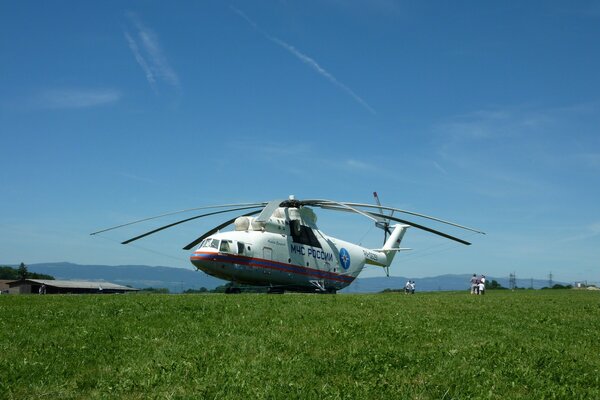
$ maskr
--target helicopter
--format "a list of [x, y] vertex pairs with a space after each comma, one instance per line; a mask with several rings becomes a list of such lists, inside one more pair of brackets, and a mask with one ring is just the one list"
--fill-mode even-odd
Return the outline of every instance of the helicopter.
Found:
[[[265, 287], [269, 293], [282, 293], [286, 291], [333, 294], [350, 285], [367, 265], [383, 268], [388, 276], [390, 266], [397, 252], [411, 249], [399, 247], [409, 227], [419, 229], [465, 245], [472, 244], [465, 240], [394, 215], [394, 212], [430, 220], [480, 234], [484, 232], [452, 222], [410, 211], [381, 205], [378, 195], [374, 192], [375, 204], [347, 202], [319, 199], [298, 200], [292, 194], [286, 199], [278, 199], [264, 202], [215, 205], [177, 211], [134, 221], [91, 233], [93, 235], [156, 218], [197, 210], [217, 210], [174, 222], [126, 240], [121, 244], [128, 244], [158, 232], [192, 220], [219, 214], [241, 211], [245, 212], [218, 225], [182, 248], [193, 251], [189, 257], [193, 266], [209, 275], [232, 282], [225, 293], [241, 293], [241, 285]], [[385, 231], [382, 248], [371, 249], [327, 235], [317, 227], [317, 216], [312, 208], [354, 213], [361, 215], [375, 222], [375, 226]], [[228, 231], [220, 231], [232, 224], [235, 229]]]

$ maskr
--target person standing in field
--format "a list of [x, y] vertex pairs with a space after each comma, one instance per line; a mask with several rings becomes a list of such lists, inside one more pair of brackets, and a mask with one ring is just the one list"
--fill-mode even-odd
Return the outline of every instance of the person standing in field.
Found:
[[405, 291], [404, 289], [405, 294], [410, 294], [411, 285], [411, 281], [409, 280], [408, 280], [405, 285]]
[[410, 283], [410, 293], [413, 294], [415, 293], [415, 283], [416, 282], [412, 281]]
[[470, 280], [471, 288], [471, 294], [477, 294], [478, 286], [478, 280], [476, 275], [475, 272]]
[[483, 274], [479, 280], [479, 293], [480, 295], [484, 295], [485, 293], [485, 284], [486, 280], [484, 275]]

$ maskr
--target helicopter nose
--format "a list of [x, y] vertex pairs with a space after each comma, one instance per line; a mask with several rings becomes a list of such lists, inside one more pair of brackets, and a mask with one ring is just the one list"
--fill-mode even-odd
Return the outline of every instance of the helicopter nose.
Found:
[[196, 268], [201, 270], [207, 273], [209, 273], [215, 269], [218, 265], [217, 260], [218, 262], [218, 253], [212, 253], [204, 251], [203, 252], [197, 251], [190, 256], [190, 261]]
[[190, 260], [193, 265], [200, 269], [203, 269], [200, 267], [204, 267], [209, 264], [210, 261], [215, 261], [215, 257], [211, 257], [211, 255], [205, 253], [203, 254], [198, 253], [200, 252], [195, 252], [190, 256]]
[[195, 268], [196, 266], [196, 269], [200, 270], [206, 273], [210, 273], [212, 264], [209, 260], [204, 257], [201, 257], [196, 254], [192, 254], [190, 257], [190, 261]]

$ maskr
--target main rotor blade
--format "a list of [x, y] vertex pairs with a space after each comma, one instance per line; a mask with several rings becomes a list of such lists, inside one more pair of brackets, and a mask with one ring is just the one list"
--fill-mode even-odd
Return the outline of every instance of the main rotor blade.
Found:
[[340, 202], [329, 200], [305, 200], [300, 202], [303, 205], [309, 205], [324, 208], [329, 208], [335, 210], [340, 210], [352, 212], [360, 214], [376, 222], [380, 222], [377, 218], [373, 217], [373, 213], [363, 211], [354, 207], [352, 203]]
[[[383, 246], [387, 242], [387, 238], [388, 232], [391, 236], [391, 231], [389, 227], [389, 220], [386, 219], [375, 224], [378, 228], [384, 229], [384, 237]], [[381, 206], [381, 203], [377, 192], [373, 192], [373, 195], [378, 206], [380, 211], [380, 214], [384, 215], [384, 212]], [[389, 266], [387, 270], [387, 274], [389, 277]], [[389, 214], [392, 215], [393, 212]]]
[[155, 216], [145, 218], [126, 223], [111, 227], [100, 230], [89, 234], [94, 235], [108, 231], [131, 225], [150, 220], [172, 215], [193, 211], [205, 209], [220, 208], [225, 208], [249, 206], [263, 207], [268, 203], [264, 202], [260, 202], [256, 203], [248, 203], [230, 204], [207, 206], [193, 208], [170, 212]]
[[269, 220], [273, 213], [280, 205], [284, 200], [280, 199], [278, 200], [273, 200], [268, 203], [263, 209], [259, 216], [256, 219], [256, 221], [261, 222], [265, 222]]
[[[339, 204], [343, 204], [347, 206], [353, 207], [380, 208], [386, 210], [399, 212], [432, 220], [481, 234], [485, 234], [485, 232], [449, 221], [434, 217], [414, 212], [396, 208], [376, 205], [359, 203], [343, 202], [333, 202], [326, 200], [310, 200], [310, 205], [324, 208], [335, 209], [335, 205]], [[377, 214], [382, 218], [386, 218], [391, 219], [389, 215]], [[347, 209], [343, 209], [338, 207], [337, 211], [348, 211]]]
[[252, 208], [256, 208], [256, 206], [248, 207], [243, 207], [232, 209], [218, 211], [200, 215], [189, 218], [172, 223], [158, 228], [135, 237], [122, 242], [122, 244], [127, 244], [142, 238], [163, 230], [192, 220], [212, 215], [235, 211], [248, 209]]
[[[403, 223], [422, 230], [435, 234], [460, 243], [467, 245], [471, 245], [471, 243], [459, 238], [450, 235], [419, 224], [413, 222], [390, 216], [384, 216], [387, 218], [396, 222]], [[378, 216], [383, 217], [383, 215], [371, 212], [367, 212], [374, 216]]]
[[[395, 217], [389, 215], [385, 215], [370, 211], [364, 212], [368, 214], [373, 218], [385, 218], [397, 222], [403, 223], [414, 227], [458, 242], [466, 245], [470, 245], [471, 243], [456, 237], [450, 235], [416, 223]], [[346, 208], [340, 207], [334, 204], [323, 204], [321, 205], [313, 204], [314, 206], [318, 206], [324, 209], [328, 209], [338, 211], [344, 211], [348, 212], [353, 210]], [[373, 208], [377, 208], [375, 205]], [[484, 233], [476, 231], [474, 232]]]
[[381, 214], [384, 214], [382, 206], [379, 198], [377, 192], [373, 192], [373, 195], [378, 206]]
[[[207, 232], [195, 240], [184, 247], [182, 248], [185, 250], [189, 250], [191, 249], [203, 240], [214, 233], [227, 226], [234, 222], [239, 216], [237, 216], [223, 223]], [[249, 216], [257, 214], [262, 211], [261, 210], [257, 210], [243, 215], [241, 216]]]

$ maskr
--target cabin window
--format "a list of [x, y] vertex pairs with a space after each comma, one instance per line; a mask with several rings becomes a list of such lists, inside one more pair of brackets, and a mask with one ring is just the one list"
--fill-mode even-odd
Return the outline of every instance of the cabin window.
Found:
[[226, 240], [222, 240], [220, 245], [219, 250], [221, 252], [225, 252], [230, 253], [231, 251], [231, 247], [230, 245], [231, 241]]
[[238, 254], [244, 254], [244, 245], [245, 247], [244, 243], [238, 242], [237, 243]]

